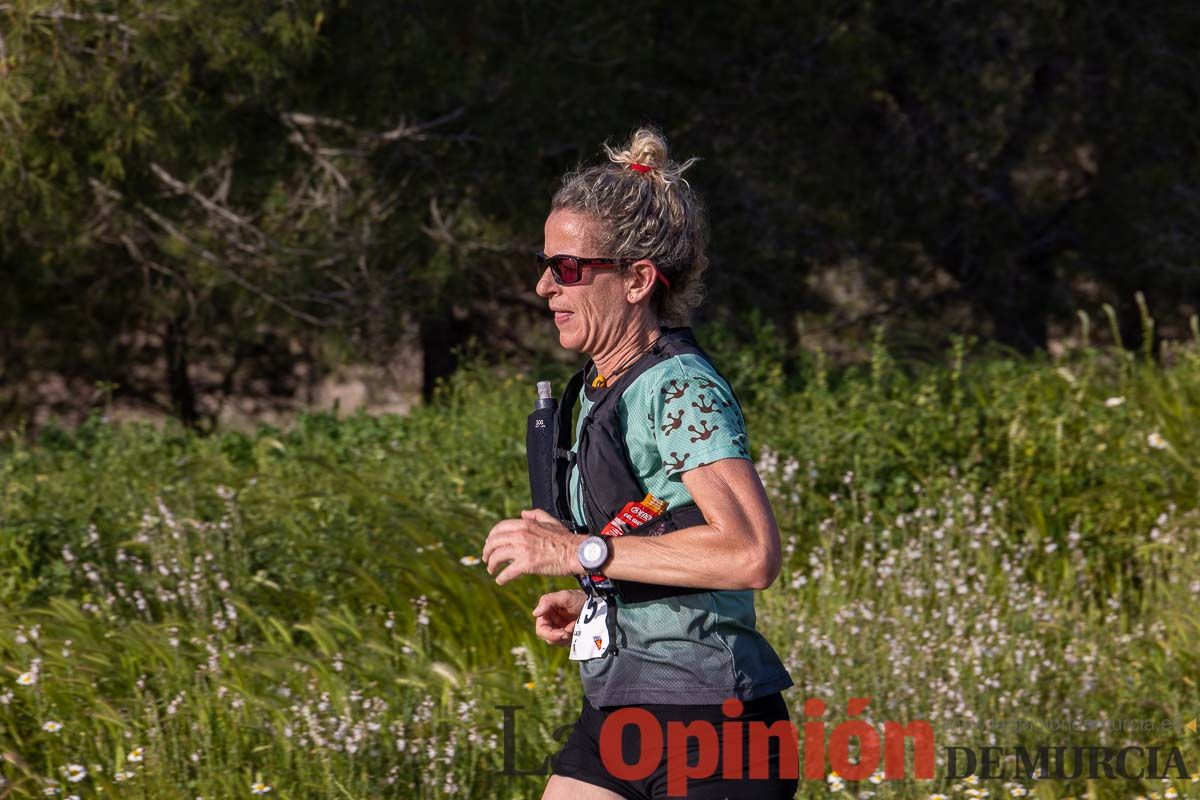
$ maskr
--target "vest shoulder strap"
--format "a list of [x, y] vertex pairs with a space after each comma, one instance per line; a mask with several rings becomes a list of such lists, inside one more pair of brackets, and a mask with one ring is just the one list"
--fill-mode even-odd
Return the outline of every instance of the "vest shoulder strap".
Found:
[[[690, 328], [666, 328], [650, 349], [629, 368], [617, 384], [603, 392], [593, 403], [581, 430], [576, 463], [583, 492], [585, 527], [595, 534], [630, 500], [640, 499], [638, 481], [629, 462], [618, 418], [619, 398], [642, 374], [663, 361], [679, 355], [695, 354], [712, 364], [711, 360], [696, 341]], [[571, 417], [594, 361], [589, 360], [570, 380], [559, 404], [558, 435], [560, 449], [569, 450], [572, 434]], [[668, 510], [662, 517], [630, 534], [635, 536], [662, 535], [678, 529], [704, 524], [705, 518], [697, 506], [690, 504]], [[703, 588], [660, 585], [613, 579], [616, 587], [625, 602], [637, 602], [712, 590]], [[564, 521], [577, 531], [570, 508], [566, 502]], [[567, 485], [565, 465], [563, 471], [564, 499]]]

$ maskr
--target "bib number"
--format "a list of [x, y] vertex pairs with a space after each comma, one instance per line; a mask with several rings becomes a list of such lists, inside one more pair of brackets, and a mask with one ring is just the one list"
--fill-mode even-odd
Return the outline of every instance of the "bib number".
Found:
[[601, 597], [589, 596], [577, 620], [573, 633], [569, 658], [575, 661], [584, 661], [603, 656], [608, 652], [611, 643], [607, 617], [609, 610], [607, 602]]

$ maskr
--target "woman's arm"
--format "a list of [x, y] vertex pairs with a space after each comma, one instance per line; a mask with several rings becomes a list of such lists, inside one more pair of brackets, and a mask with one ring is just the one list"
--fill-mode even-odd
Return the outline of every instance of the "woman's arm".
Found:
[[765, 589], [777, 578], [782, 563], [779, 531], [766, 492], [752, 462], [746, 459], [726, 458], [682, 473], [683, 482], [708, 523], [653, 537], [625, 536], [609, 540], [611, 557], [601, 570], [610, 578], [683, 586], [693, 586], [720, 589]]
[[[600, 570], [610, 578], [680, 586], [692, 586], [719, 589], [766, 589], [776, 578], [780, 569], [780, 536], [764, 487], [751, 461], [740, 458], [727, 458], [683, 472], [681, 479], [708, 522], [657, 537], [626, 536], [609, 538], [610, 557]], [[522, 512], [522, 519], [500, 521], [490, 532], [482, 552], [489, 574], [497, 574], [497, 583], [503, 584], [523, 574], [562, 575], [583, 574], [577, 554], [580, 537], [566, 531], [557, 520], [540, 510]]]

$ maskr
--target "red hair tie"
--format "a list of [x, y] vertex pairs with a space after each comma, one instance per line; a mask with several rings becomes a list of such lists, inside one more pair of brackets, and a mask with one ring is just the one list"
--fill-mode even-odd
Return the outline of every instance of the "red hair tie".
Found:
[[636, 163], [632, 163], [628, 165], [630, 169], [640, 173], [644, 173], [648, 172], [653, 168], [650, 166]]

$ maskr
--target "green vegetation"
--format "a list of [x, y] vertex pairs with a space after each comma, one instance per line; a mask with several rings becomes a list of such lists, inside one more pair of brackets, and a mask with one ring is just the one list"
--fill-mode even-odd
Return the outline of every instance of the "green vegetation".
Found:
[[881, 315], [941, 349], [949, 331], [984, 335], [1021, 351], [1043, 350], [1079, 307], [1109, 301], [1127, 326], [1137, 320], [1136, 290], [1159, 309], [1195, 309], [1200, 283], [1193, 232], [1200, 221], [1200, 128], [1194, 77], [1200, 70], [1200, 6], [1191, 0], [975, 3], [819, 0], [779, 4], [643, 2], [618, 14], [591, 1], [402, 3], [391, 0], [105, 0], [14, 0], [0, 3], [0, 308], [0, 419], [15, 419], [45, 400], [46, 371], [62, 376], [76, 396], [107, 380], [119, 399], [162, 410], [207, 431], [222, 397], [271, 392], [292, 397], [325, 369], [417, 349], [423, 356], [425, 389], [454, 368], [451, 349], [474, 334], [513, 354], [545, 347], [522, 328], [546, 312], [532, 294], [532, 265], [549, 199], [561, 175], [647, 122], [661, 125], [676, 156], [702, 158], [687, 177], [708, 202], [712, 226], [711, 318], [741, 330], [743, 308], [759, 308], [792, 338], [797, 323], [838, 332], [829, 345], [861, 342]]
[[[114, 426], [97, 417], [73, 432], [47, 430], [34, 448], [13, 434], [0, 457], [0, 668], [0, 766], [16, 797], [38, 797], [55, 780], [64, 797], [247, 798], [259, 781], [278, 798], [536, 797], [541, 778], [501, 777], [501, 704], [517, 704], [517, 767], [530, 768], [554, 751], [553, 731], [573, 719], [581, 696], [566, 653], [535, 639], [529, 613], [539, 593], [567, 580], [526, 578], [501, 590], [474, 560], [491, 525], [525, 507], [524, 423], [538, 375], [474, 365], [445, 383], [436, 402], [403, 418], [305, 416], [294, 429], [198, 436], [180, 427]], [[789, 555], [782, 576], [759, 598], [760, 626], [788, 663], [798, 687], [786, 693], [797, 721], [803, 697], [824, 698], [828, 730], [842, 720], [850, 696], [869, 696], [868, 721], [929, 719], [944, 746], [1091, 743], [1181, 746], [1190, 770], [1198, 765], [1196, 738], [1181, 726], [1200, 709], [1200, 635], [1195, 610], [1200, 594], [1200, 351], [1176, 347], [1164, 368], [1124, 352], [1084, 347], [1055, 362], [997, 357], [962, 342], [938, 365], [897, 364], [881, 346], [865, 367], [830, 373], [819, 357], [806, 359], [793, 379], [776, 366], [785, 357], [764, 334], [755, 349], [739, 349], [701, 332], [745, 406], [753, 450], [772, 496]], [[1028, 787], [1042, 797], [1200, 797], [1197, 785], [1101, 781]], [[805, 796], [969, 796], [970, 786], [802, 783]], [[1060, 718], [1176, 721], [1152, 732], [1050, 730]], [[1035, 723], [1033, 730], [980, 731], [959, 722], [1021, 718]]]

